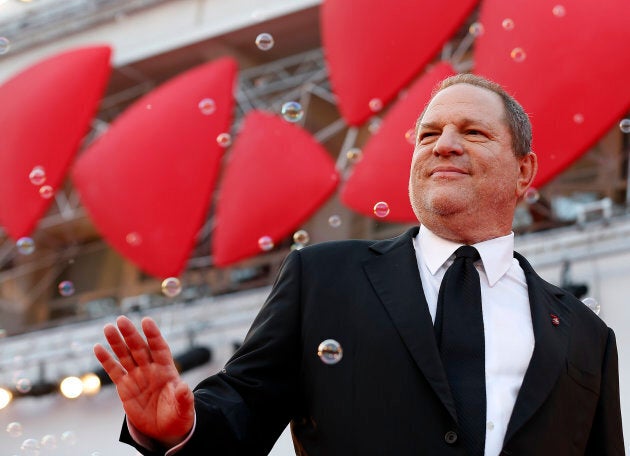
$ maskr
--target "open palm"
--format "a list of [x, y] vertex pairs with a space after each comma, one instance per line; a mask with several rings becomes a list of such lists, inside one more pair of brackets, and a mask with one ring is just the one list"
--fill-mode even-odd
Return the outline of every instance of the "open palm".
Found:
[[156, 323], [151, 318], [144, 318], [141, 324], [146, 340], [142, 336], [129, 319], [121, 315], [117, 320], [117, 327], [108, 323], [104, 329], [104, 334], [115, 356], [98, 343], [94, 348], [95, 355], [115, 385], [129, 422], [140, 432], [146, 436], [154, 439], [166, 446], [172, 446], [182, 441], [192, 428], [194, 420], [194, 405], [193, 394], [189, 387], [181, 378], [175, 366], [171, 352]]

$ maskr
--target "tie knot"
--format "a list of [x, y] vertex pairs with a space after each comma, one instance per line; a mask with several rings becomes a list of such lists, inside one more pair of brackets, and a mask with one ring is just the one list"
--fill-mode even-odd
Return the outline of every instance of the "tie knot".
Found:
[[470, 258], [473, 262], [480, 259], [479, 253], [476, 248], [471, 246], [465, 245], [458, 248], [455, 252], [456, 258]]

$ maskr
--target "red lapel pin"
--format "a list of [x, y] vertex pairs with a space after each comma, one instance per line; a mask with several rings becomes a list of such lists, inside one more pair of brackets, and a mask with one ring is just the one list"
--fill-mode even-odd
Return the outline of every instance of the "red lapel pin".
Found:
[[551, 322], [553, 326], [559, 326], [560, 322], [558, 315], [552, 313], [550, 314], [551, 320]]

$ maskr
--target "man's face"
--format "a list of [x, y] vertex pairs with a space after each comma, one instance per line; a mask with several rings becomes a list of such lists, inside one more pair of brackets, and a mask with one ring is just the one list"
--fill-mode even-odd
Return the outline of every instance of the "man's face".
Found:
[[420, 221], [431, 229], [436, 216], [443, 222], [443, 217], [457, 214], [469, 216], [469, 222], [506, 223], [506, 216], [511, 227], [511, 216], [517, 202], [526, 189], [530, 179], [523, 176], [522, 159], [517, 159], [513, 151], [511, 134], [506, 123], [502, 99], [492, 91], [468, 84], [456, 84], [437, 93], [428, 106], [419, 124], [411, 169], [409, 189], [413, 208]]

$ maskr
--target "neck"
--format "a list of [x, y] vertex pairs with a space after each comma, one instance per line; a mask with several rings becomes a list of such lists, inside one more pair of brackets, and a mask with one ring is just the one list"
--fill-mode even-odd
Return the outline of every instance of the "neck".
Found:
[[510, 234], [512, 228], [511, 224], [498, 224], [490, 219], [472, 219], [469, 217], [459, 217], [452, 215], [442, 216], [425, 217], [421, 218], [421, 223], [437, 236], [450, 241], [463, 244], [470, 245]]

